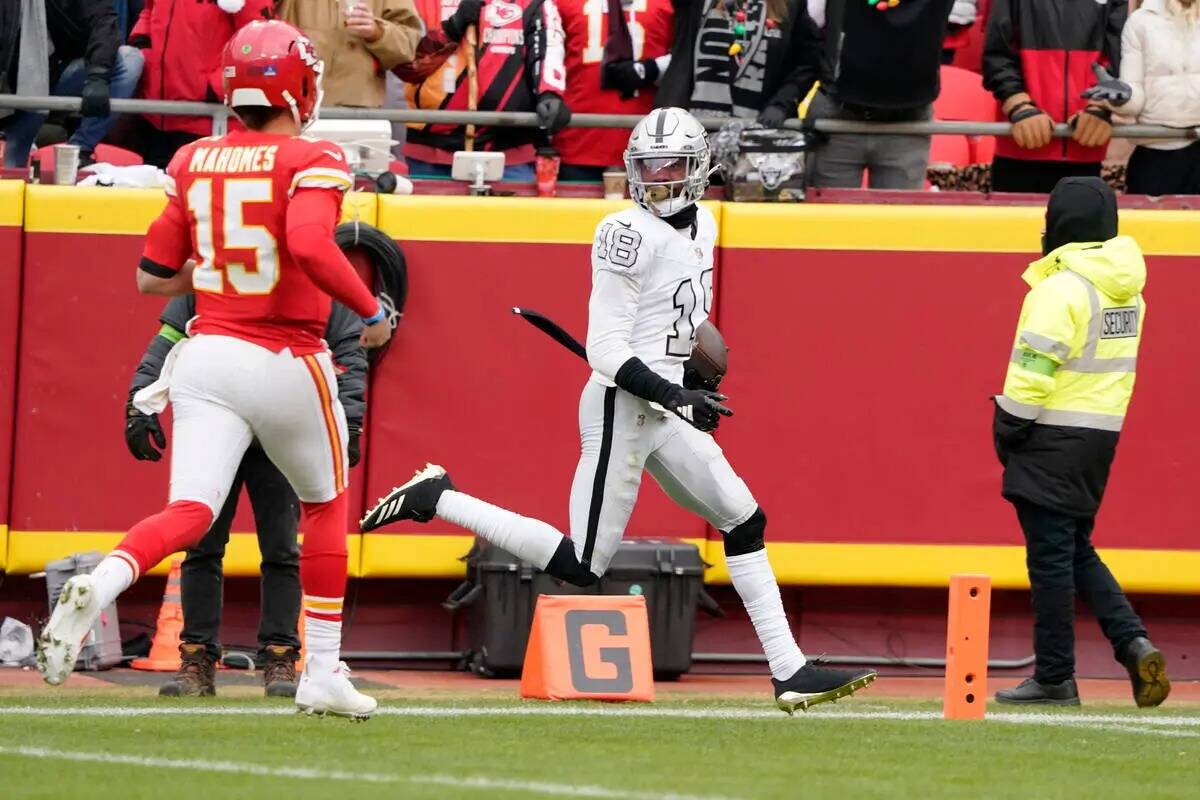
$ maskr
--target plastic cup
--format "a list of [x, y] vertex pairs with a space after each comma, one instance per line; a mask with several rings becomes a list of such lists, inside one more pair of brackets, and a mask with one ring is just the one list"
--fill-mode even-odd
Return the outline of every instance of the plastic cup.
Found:
[[557, 155], [537, 154], [535, 158], [536, 186], [538, 197], [556, 197], [556, 188], [561, 158]]
[[78, 146], [67, 144], [59, 144], [54, 147], [55, 158], [54, 173], [54, 184], [59, 185], [76, 185], [81, 152]]
[[613, 169], [604, 171], [602, 175], [605, 199], [610, 200], [620, 200], [625, 198], [627, 189], [627, 176], [626, 171]]

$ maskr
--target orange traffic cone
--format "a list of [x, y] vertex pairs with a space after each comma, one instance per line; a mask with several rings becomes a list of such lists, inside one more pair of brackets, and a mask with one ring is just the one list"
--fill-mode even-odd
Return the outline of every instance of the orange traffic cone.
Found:
[[150, 671], [176, 671], [181, 665], [179, 649], [183, 618], [181, 603], [181, 560], [177, 559], [172, 562], [150, 652], [148, 657], [136, 659], [131, 663], [132, 668]]
[[297, 621], [297, 630], [300, 643], [296, 665], [296, 671], [298, 675], [303, 672], [306, 655], [306, 633], [305, 616], [302, 610]]

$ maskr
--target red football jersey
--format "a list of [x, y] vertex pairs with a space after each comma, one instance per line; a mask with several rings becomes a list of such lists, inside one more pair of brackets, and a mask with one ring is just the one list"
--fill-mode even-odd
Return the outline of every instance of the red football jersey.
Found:
[[[599, 113], [645, 115], [654, 108], [654, 91], [652, 87], [640, 91], [637, 97], [622, 101], [619, 91], [601, 88], [601, 61], [607, 36], [609, 0], [557, 0], [565, 33], [567, 84], [565, 101], [573, 113]], [[563, 163], [602, 167], [620, 165], [629, 136], [628, 129], [571, 128], [563, 129], [554, 139], [554, 145], [560, 153]], [[671, 0], [623, 0], [636, 59], [658, 58], [669, 53], [673, 34], [673, 9]]]
[[322, 339], [329, 318], [331, 299], [293, 260], [286, 243], [288, 200], [298, 189], [319, 189], [336, 192], [339, 210], [343, 193], [354, 185], [341, 148], [328, 141], [240, 130], [222, 137], [204, 138], [180, 148], [167, 169], [168, 207], [147, 237], [145, 259], [174, 270], [187, 258], [188, 239], [179, 229], [186, 224], [190, 234], [190, 251], [197, 262], [193, 277], [197, 316], [191, 332], [227, 335], [245, 339], [277, 352], [288, 347], [298, 356], [324, 350]]

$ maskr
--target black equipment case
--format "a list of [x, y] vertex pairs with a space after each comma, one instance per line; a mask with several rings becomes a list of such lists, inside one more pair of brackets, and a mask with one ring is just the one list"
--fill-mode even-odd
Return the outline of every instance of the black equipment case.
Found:
[[646, 598], [655, 678], [662, 680], [674, 680], [691, 668], [696, 608], [719, 615], [719, 608], [703, 589], [704, 563], [696, 546], [672, 540], [624, 540], [603, 579], [585, 589], [561, 582], [480, 538], [464, 559], [467, 566], [467, 579], [442, 603], [448, 610], [466, 609], [466, 667], [486, 677], [516, 677], [521, 671], [538, 594], [642, 595]]

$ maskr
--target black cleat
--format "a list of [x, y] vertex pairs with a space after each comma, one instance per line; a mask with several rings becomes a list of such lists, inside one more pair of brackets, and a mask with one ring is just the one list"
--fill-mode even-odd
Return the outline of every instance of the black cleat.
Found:
[[160, 687], [158, 694], [165, 697], [198, 696], [202, 697], [215, 696], [215, 672], [217, 659], [209, 653], [203, 644], [183, 643], [180, 646], [181, 664], [174, 677]]
[[455, 488], [443, 467], [427, 464], [423, 470], [417, 472], [412, 480], [394, 489], [379, 501], [360, 521], [360, 531], [368, 532], [397, 521], [410, 520], [423, 523], [432, 520], [436, 514], [437, 503], [443, 491]]
[[295, 695], [297, 686], [296, 663], [298, 656], [298, 652], [295, 648], [285, 645], [268, 645], [265, 649], [265, 661], [263, 669], [264, 695], [268, 697], [287, 697], [292, 699]]
[[1164, 655], [1146, 637], [1137, 637], [1126, 647], [1125, 665], [1131, 680], [1134, 699], [1138, 707], [1143, 708], [1158, 707], [1168, 698], [1171, 686], [1167, 675]]
[[847, 670], [822, 667], [813, 662], [808, 662], [787, 680], [781, 681], [772, 678], [777, 704], [781, 710], [791, 714], [797, 709], [806, 710], [813, 705], [851, 695], [856, 691], [865, 687], [876, 679], [877, 671], [869, 669]]
[[998, 691], [995, 697], [996, 701], [1003, 704], [1018, 705], [1080, 706], [1080, 700], [1075, 679], [1069, 679], [1057, 684], [1042, 684], [1031, 677], [1026, 679], [1015, 688]]

